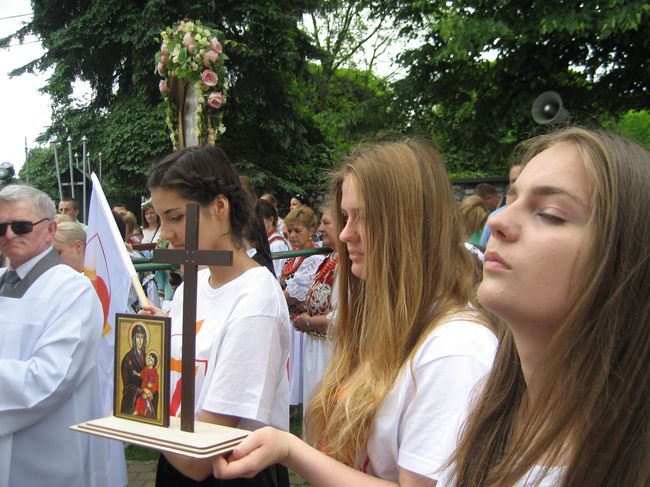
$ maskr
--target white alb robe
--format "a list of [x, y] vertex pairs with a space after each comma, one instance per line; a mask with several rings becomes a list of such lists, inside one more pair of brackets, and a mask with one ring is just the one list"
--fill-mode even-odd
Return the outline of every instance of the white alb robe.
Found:
[[0, 297], [0, 421], [0, 487], [33, 486], [97, 487], [110, 485], [106, 466], [107, 440], [70, 430], [71, 425], [101, 416], [99, 381], [95, 360], [97, 343], [101, 335], [103, 316], [100, 302], [89, 280], [62, 263], [51, 268], [38, 278], [20, 299]]

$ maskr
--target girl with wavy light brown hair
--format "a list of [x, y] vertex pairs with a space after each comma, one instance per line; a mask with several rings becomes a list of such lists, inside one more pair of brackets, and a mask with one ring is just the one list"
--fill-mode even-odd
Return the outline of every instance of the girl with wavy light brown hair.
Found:
[[578, 128], [568, 128], [524, 143], [523, 171], [508, 193], [508, 207], [487, 220], [492, 234], [485, 253], [484, 278], [478, 293], [481, 304], [507, 321], [508, 328], [490, 377], [465, 426], [449, 466], [449, 485], [466, 486], [593, 486], [597, 485], [650, 486], [650, 310], [650, 153], [635, 143], [609, 133]]
[[217, 457], [213, 463], [216, 477], [250, 475], [266, 464], [279, 461], [300, 474], [312, 485], [374, 485], [435, 486], [438, 468], [445, 462], [440, 446], [449, 421], [458, 411], [465, 409], [475, 385], [490, 369], [498, 341], [483, 315], [470, 305], [473, 276], [472, 261], [463, 244], [457, 206], [439, 153], [424, 141], [376, 144], [353, 155], [334, 177], [335, 227], [340, 231], [339, 293], [332, 360], [306, 411], [306, 444], [294, 436], [268, 428], [255, 433], [237, 447], [229, 458]]
[[482, 198], [477, 195], [469, 195], [462, 200], [459, 206], [460, 216], [464, 231], [464, 239], [473, 245], [480, 245], [480, 240], [481, 232], [486, 220], [487, 214]]
[[143, 204], [141, 208], [142, 220], [142, 227], [143, 236], [142, 243], [157, 243], [160, 238], [160, 218], [156, 213], [152, 203], [149, 201]]

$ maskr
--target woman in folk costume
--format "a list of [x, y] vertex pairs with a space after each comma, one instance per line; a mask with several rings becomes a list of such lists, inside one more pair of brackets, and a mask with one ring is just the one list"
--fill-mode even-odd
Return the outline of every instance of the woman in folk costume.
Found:
[[457, 206], [444, 166], [436, 150], [424, 141], [379, 144], [356, 152], [335, 177], [336, 198], [335, 225], [340, 232], [338, 283], [339, 287], [333, 357], [306, 411], [306, 441], [269, 427], [253, 433], [228, 456], [214, 458], [214, 475], [221, 477], [249, 475], [268, 464], [279, 461], [289, 466], [314, 486], [352, 485], [357, 486], [435, 486], [438, 470], [446, 461], [440, 445], [450, 419], [468, 406], [473, 389], [490, 370], [498, 341], [487, 318], [470, 303], [474, 282], [471, 256], [463, 245]]
[[[325, 256], [321, 254], [288, 258], [283, 269], [281, 283], [289, 308], [292, 321], [304, 310], [304, 301], [312, 284], [317, 271]], [[316, 247], [311, 240], [317, 226], [317, 219], [312, 209], [303, 205], [292, 210], [284, 219], [292, 250], [299, 250]], [[294, 323], [292, 330], [292, 345], [289, 360], [290, 405], [298, 405], [303, 403], [303, 360], [304, 334], [297, 330]]]
[[318, 231], [322, 234], [323, 246], [334, 249], [322, 262], [306, 297], [305, 302], [306, 311], [297, 316], [293, 321], [295, 329], [304, 333], [303, 366], [303, 395], [304, 403], [309, 404], [314, 388], [320, 381], [332, 355], [331, 340], [330, 334], [336, 299], [334, 293], [336, 269], [338, 262], [338, 254], [336, 250], [338, 237], [334, 229], [332, 215], [333, 199], [323, 204], [321, 221]]
[[[241, 187], [238, 176], [223, 151], [217, 148], [190, 147], [169, 155], [154, 167], [148, 181], [154, 207], [161, 220], [161, 238], [170, 241], [170, 247], [182, 249], [185, 244], [186, 204], [199, 203], [199, 250], [232, 251], [232, 266], [210, 266], [198, 272], [196, 304], [196, 340], [195, 407], [199, 421], [253, 430], [268, 424], [288, 431], [288, 382], [286, 374], [286, 363], [290, 346], [290, 332], [287, 305], [278, 282], [266, 268], [262, 267], [247, 255], [244, 240], [251, 219], [255, 216], [250, 199]], [[227, 484], [211, 477], [211, 465], [209, 461], [165, 453], [159, 459], [156, 486], [227, 485], [288, 486], [288, 475], [284, 467], [272, 466], [250, 481], [240, 480]], [[182, 358], [183, 288], [182, 284], [174, 297], [170, 314], [172, 321], [171, 352], [172, 364], [181, 364]], [[179, 367], [172, 365], [170, 377], [171, 390], [170, 413], [177, 416], [180, 412], [181, 380]], [[161, 314], [160, 310], [145, 306], [145, 313]]]

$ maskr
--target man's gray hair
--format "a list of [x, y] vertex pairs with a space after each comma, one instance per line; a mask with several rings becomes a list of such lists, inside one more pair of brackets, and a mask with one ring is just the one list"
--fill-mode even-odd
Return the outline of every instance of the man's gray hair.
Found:
[[40, 217], [54, 220], [56, 215], [56, 209], [53, 201], [47, 194], [31, 186], [23, 184], [15, 184], [4, 187], [0, 192], [0, 203], [14, 203], [29, 200], [33, 203]]

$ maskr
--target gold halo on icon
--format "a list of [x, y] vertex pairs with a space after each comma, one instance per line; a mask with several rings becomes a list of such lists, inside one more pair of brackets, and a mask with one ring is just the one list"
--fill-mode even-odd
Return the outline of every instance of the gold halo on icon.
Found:
[[132, 340], [132, 337], [133, 329], [137, 326], [139, 325], [143, 327], [145, 331], [145, 336], [147, 340], [148, 341], [150, 333], [148, 328], [144, 321], [143, 321], [139, 319], [135, 319], [131, 324], [128, 331], [128, 336], [129, 344]]

